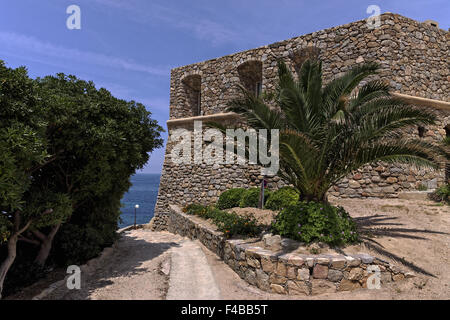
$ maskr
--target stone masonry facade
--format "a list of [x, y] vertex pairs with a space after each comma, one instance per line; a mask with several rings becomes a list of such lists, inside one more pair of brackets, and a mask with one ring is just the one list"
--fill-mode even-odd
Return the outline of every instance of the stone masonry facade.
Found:
[[[169, 135], [172, 130], [182, 127], [192, 129], [193, 120], [205, 121], [209, 120], [233, 123], [236, 119], [225, 114], [229, 102], [240, 95], [239, 84], [250, 90], [270, 92], [275, 89], [277, 77], [277, 61], [282, 58], [295, 74], [306, 58], [317, 57], [323, 62], [323, 74], [326, 82], [342, 74], [358, 63], [377, 61], [380, 65], [380, 72], [374, 77], [389, 82], [392, 92], [414, 97], [430, 99], [439, 103], [437, 107], [413, 103], [419, 107], [428, 108], [438, 116], [437, 125], [424, 128], [412, 127], [404, 134], [437, 143], [450, 134], [449, 63], [448, 58], [449, 32], [396, 14], [386, 13], [381, 15], [381, 27], [371, 30], [363, 20], [308, 34], [262, 47], [229, 55], [219, 58], [173, 69], [171, 73]], [[259, 186], [262, 178], [258, 166], [224, 164], [218, 165], [197, 164], [187, 165], [177, 165], [172, 162], [170, 154], [173, 144], [168, 141], [153, 224], [156, 229], [166, 229], [168, 204], [185, 205], [192, 202], [207, 204], [215, 202], [222, 191], [230, 188]], [[400, 192], [416, 190], [422, 185], [429, 190], [445, 183], [445, 170], [418, 169], [406, 166], [377, 163], [362, 168], [350, 175], [329, 191], [332, 195], [342, 197], [397, 197]], [[269, 188], [275, 189], [285, 185], [281, 179], [276, 176], [269, 178]]]

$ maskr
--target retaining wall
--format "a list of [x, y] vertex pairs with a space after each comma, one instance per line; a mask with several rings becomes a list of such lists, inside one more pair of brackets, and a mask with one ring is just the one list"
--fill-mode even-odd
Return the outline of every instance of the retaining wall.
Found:
[[380, 286], [393, 281], [399, 281], [414, 275], [402, 271], [395, 266], [370, 255], [366, 254], [346, 255], [323, 255], [280, 254], [262, 248], [253, 246], [244, 240], [228, 240], [224, 238], [222, 233], [215, 230], [191, 216], [186, 214], [176, 205], [170, 205], [168, 216], [168, 231], [182, 235], [199, 241], [218, 256], [243, 279], [247, 282], [265, 291], [283, 294], [295, 294], [312, 295], [342, 291], [349, 291], [367, 287], [369, 277], [379, 277], [369, 271], [375, 267], [379, 272]]

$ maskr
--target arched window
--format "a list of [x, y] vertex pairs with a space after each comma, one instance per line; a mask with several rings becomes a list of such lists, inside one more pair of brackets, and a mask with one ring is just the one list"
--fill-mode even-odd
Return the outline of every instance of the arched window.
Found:
[[193, 116], [198, 116], [202, 114], [201, 105], [201, 75], [190, 75], [183, 79], [183, 84], [186, 98], [185, 101], [188, 110], [191, 110]]
[[425, 133], [425, 127], [421, 126], [419, 126], [418, 129], [418, 133], [419, 137], [423, 138]]
[[243, 85], [245, 89], [255, 94], [255, 96], [259, 96], [262, 92], [262, 61], [251, 60], [253, 61], [248, 61], [241, 64], [238, 68], [238, 72], [241, 84]]
[[298, 76], [302, 65], [306, 60], [311, 59], [319, 59], [320, 49], [316, 47], [311, 46], [301, 49], [295, 51], [290, 54], [290, 58], [293, 62], [294, 68]]

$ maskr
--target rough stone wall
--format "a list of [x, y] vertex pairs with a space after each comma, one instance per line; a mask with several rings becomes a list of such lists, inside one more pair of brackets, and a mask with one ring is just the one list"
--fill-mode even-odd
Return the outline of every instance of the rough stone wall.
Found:
[[381, 64], [379, 78], [388, 80], [393, 90], [406, 94], [450, 102], [448, 94], [450, 77], [448, 63], [448, 46], [450, 37], [448, 32], [396, 14], [382, 14], [381, 25], [379, 29], [369, 29], [363, 20], [323, 30], [258, 48], [202, 62], [173, 69], [171, 75], [170, 119], [181, 118], [191, 116], [185, 113], [181, 105], [184, 99], [182, 79], [190, 75], [196, 74], [201, 76], [201, 104], [205, 115], [224, 111], [229, 101], [239, 93], [236, 85], [240, 83], [239, 66], [248, 61], [261, 61], [263, 70], [263, 90], [271, 90], [275, 87], [277, 75], [277, 60], [283, 58], [295, 71], [295, 62], [301, 62], [305, 51], [313, 55], [311, 47], [319, 51], [318, 55], [323, 62], [324, 78], [329, 80], [342, 74], [356, 64], [361, 62], [376, 61]]
[[[440, 170], [435, 170], [427, 168], [417, 168], [413, 166], [404, 164], [389, 164], [380, 162], [361, 168], [343, 180], [329, 191], [331, 195], [346, 198], [368, 198], [373, 197], [380, 198], [384, 197], [389, 198], [396, 198], [400, 192], [418, 190], [421, 186], [428, 190], [432, 190], [445, 183], [445, 176], [444, 167]], [[416, 139], [422, 139], [427, 142], [434, 143], [439, 143], [446, 136], [445, 127], [450, 125], [450, 111], [432, 110], [437, 116], [436, 126], [429, 126], [424, 128], [423, 137], [419, 137], [419, 131], [418, 127], [411, 127], [404, 131], [404, 135], [409, 138]]]
[[[274, 252], [258, 247], [253, 246], [244, 240], [226, 240], [221, 232], [212, 229], [182, 212], [179, 207], [170, 205], [168, 219], [169, 224], [168, 231], [199, 240], [204, 245], [222, 259], [243, 279], [249, 283], [263, 290], [280, 294], [311, 295], [341, 291], [349, 291], [367, 287], [369, 277], [374, 275], [371, 270], [376, 269], [379, 274], [380, 287], [390, 282], [403, 280], [414, 275], [400, 270], [395, 266], [379, 259], [366, 254], [346, 255], [314, 255], [286, 254], [280, 255]], [[376, 285], [376, 279], [371, 283]]]
[[[377, 29], [369, 29], [363, 20], [301, 36], [262, 47], [203, 62], [177, 68], [171, 71], [170, 106], [170, 120], [194, 116], [186, 104], [185, 87], [182, 81], [193, 74], [201, 77], [201, 115], [210, 115], [224, 112], [229, 101], [240, 94], [237, 84], [242, 84], [242, 64], [251, 61], [260, 61], [262, 65], [262, 89], [269, 92], [275, 88], [277, 76], [277, 60], [283, 58], [294, 73], [307, 56], [317, 56], [322, 60], [325, 82], [341, 75], [357, 63], [375, 61], [380, 64], [380, 72], [375, 78], [387, 80], [394, 92], [449, 102], [448, 96], [450, 75], [448, 64], [448, 56], [449, 32], [396, 14], [381, 14], [381, 26]], [[213, 203], [223, 190], [233, 187], [248, 187], [260, 184], [261, 178], [258, 168], [238, 165], [174, 165], [170, 159], [171, 143], [166, 146], [166, 156], [163, 168], [155, 214], [162, 217], [156, 224], [165, 229], [167, 208], [168, 202], [183, 205], [193, 201], [207, 203]], [[415, 190], [421, 183], [432, 189], [442, 183], [444, 179], [443, 170], [437, 171], [412, 168], [408, 166], [394, 166], [381, 163], [365, 167], [351, 175], [330, 191], [333, 195], [345, 197], [396, 197], [400, 191]], [[450, 125], [450, 111], [436, 111], [440, 118], [437, 126], [426, 128], [424, 139], [438, 142], [445, 134], [444, 126]], [[284, 184], [276, 177], [270, 182], [269, 187], [277, 187]], [[417, 137], [418, 132], [417, 128], [411, 128], [406, 134]]]

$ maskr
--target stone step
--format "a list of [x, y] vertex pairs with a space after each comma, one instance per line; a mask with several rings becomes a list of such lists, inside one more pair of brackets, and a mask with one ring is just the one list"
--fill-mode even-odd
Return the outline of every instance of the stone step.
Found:
[[413, 200], [429, 200], [428, 195], [432, 193], [435, 190], [427, 190], [425, 191], [409, 191], [401, 192], [398, 194], [398, 198], [400, 199]]

